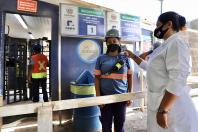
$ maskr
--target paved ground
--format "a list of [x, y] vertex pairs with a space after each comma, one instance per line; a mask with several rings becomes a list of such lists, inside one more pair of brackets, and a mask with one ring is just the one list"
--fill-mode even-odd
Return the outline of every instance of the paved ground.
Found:
[[[147, 128], [146, 123], [147, 114], [145, 109], [142, 113], [142, 111], [138, 109], [137, 110], [133, 110], [129, 108], [128, 107], [127, 112], [125, 126], [125, 132], [147, 132], [146, 129]], [[15, 123], [18, 126], [23, 126], [29, 124], [33, 124], [33, 127], [29, 127], [17, 129], [3, 129], [3, 131], [1, 132], [35, 132], [37, 131], [36, 122], [36, 118], [27, 118], [29, 119], [25, 119], [21, 120], [19, 124]], [[56, 124], [54, 124], [54, 132], [75, 132], [72, 127], [72, 121], [70, 121], [65, 123], [61, 126]], [[198, 97], [194, 97], [193, 100], [196, 106], [198, 112]]]
[[[143, 112], [139, 110], [136, 110], [128, 109], [127, 112], [125, 126], [125, 132], [146, 132], [146, 110]], [[23, 119], [20, 121], [17, 122], [21, 122], [17, 124], [16, 121], [15, 123], [17, 126], [21, 126], [21, 128], [19, 129], [3, 129], [3, 131], [1, 132], [35, 132], [37, 131], [36, 122], [36, 118], [25, 118], [27, 119]], [[63, 124], [62, 126], [54, 124], [54, 132], [75, 132], [72, 127], [72, 121], [70, 121], [68, 122]], [[27, 127], [23, 128], [22, 126], [27, 125], [27, 124], [31, 124], [33, 126], [31, 127]], [[14, 124], [14, 123], [12, 123], [13, 126]]]
[[[126, 117], [125, 128], [125, 132], [147, 132], [146, 129], [146, 110], [143, 112], [139, 110], [132, 110], [128, 109]], [[73, 132], [75, 131], [71, 128], [72, 124], [71, 126], [72, 123], [71, 122], [67, 123], [68, 124], [61, 126], [63, 127], [56, 127], [55, 132], [65, 132], [66, 129], [67, 131], [68, 132]]]
[[146, 127], [147, 129], [146, 123], [147, 113], [146, 115], [146, 110], [142, 112], [143, 111], [137, 110], [129, 110], [127, 113], [126, 117], [125, 128], [125, 132], [146, 132]]
[[[147, 114], [145, 109], [143, 112], [140, 110], [139, 109], [135, 110], [128, 108], [127, 111], [125, 126], [125, 132], [147, 132], [146, 129], [147, 128], [146, 123]], [[36, 132], [37, 130], [36, 122], [36, 118], [30, 118], [26, 119], [22, 119], [21, 121], [17, 121], [21, 123], [16, 124], [18, 122], [12, 123], [12, 126], [19, 126], [22, 128], [18, 129], [3, 129], [3, 131], [1, 132]], [[72, 121], [69, 121], [67, 122], [60, 126], [61, 125], [57, 125], [58, 123], [59, 122], [54, 123], [54, 132], [75, 132], [72, 127]], [[193, 97], [193, 100], [198, 112], [198, 97]], [[24, 125], [28, 125], [26, 124], [31, 124], [34, 126], [32, 127], [27, 127], [23, 128]]]

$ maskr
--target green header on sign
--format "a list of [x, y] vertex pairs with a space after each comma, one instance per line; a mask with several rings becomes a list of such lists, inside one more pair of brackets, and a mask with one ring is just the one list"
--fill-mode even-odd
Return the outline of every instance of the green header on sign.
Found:
[[104, 12], [99, 10], [89, 8], [85, 8], [79, 7], [79, 13], [90, 15], [92, 15], [104, 17]]
[[138, 22], [140, 21], [140, 17], [136, 16], [134, 16], [126, 14], [120, 14], [120, 18], [123, 20], [133, 21]]

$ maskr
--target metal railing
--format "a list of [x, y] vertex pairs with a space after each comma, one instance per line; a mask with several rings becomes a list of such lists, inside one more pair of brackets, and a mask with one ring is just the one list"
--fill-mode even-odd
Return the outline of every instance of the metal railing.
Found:
[[[145, 92], [135, 92], [137, 93], [132, 93], [118, 94], [105, 96], [95, 97], [84, 98], [74, 99], [69, 99], [65, 100], [55, 101], [40, 103], [33, 103], [27, 104], [13, 105], [1, 106], [0, 109], [0, 118], [10, 116], [28, 114], [33, 113], [37, 113], [37, 117], [38, 125], [37, 131], [40, 132], [46, 131], [49, 132], [53, 132], [52, 117], [54, 116], [52, 115], [53, 111], [58, 111], [76, 108], [86, 107], [91, 106], [95, 106], [103, 104], [106, 104], [131, 100], [143, 98], [145, 97]], [[0, 125], [0, 129], [2, 126], [2, 122]], [[0, 97], [1, 99], [2, 97], [2, 96]], [[1, 101], [3, 100], [2, 98]]]

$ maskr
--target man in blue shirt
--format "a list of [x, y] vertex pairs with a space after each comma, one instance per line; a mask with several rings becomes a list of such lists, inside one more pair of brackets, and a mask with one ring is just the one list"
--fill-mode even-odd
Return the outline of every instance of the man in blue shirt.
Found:
[[[120, 54], [121, 50], [120, 44], [120, 40], [119, 31], [115, 29], [110, 29], [106, 34], [105, 41], [106, 39], [107, 46], [107, 50], [106, 54], [99, 56], [97, 60], [94, 73], [96, 78], [95, 80], [96, 96], [110, 95], [115, 94], [120, 94], [124, 93], [131, 92], [132, 86], [132, 72], [130, 62], [127, 56], [123, 55]], [[107, 104], [100, 106], [101, 110], [101, 115], [102, 131], [105, 132], [112, 132], [112, 123], [114, 119], [114, 130], [117, 132], [124, 132], [123, 126], [124, 128], [124, 126], [126, 110], [126, 106], [129, 106], [131, 103], [131, 101], [127, 101], [125, 102], [121, 102], [109, 104]]]

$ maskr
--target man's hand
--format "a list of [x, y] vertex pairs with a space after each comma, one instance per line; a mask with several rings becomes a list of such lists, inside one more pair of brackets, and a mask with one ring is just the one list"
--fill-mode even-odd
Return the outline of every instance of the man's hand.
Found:
[[132, 102], [130, 99], [128, 102], [127, 100], [127, 106], [131, 106]]
[[157, 122], [159, 126], [165, 129], [168, 128], [168, 113], [164, 113], [164, 114], [157, 112], [156, 117]]
[[101, 110], [105, 105], [106, 104], [104, 104], [100, 105], [99, 106]]

